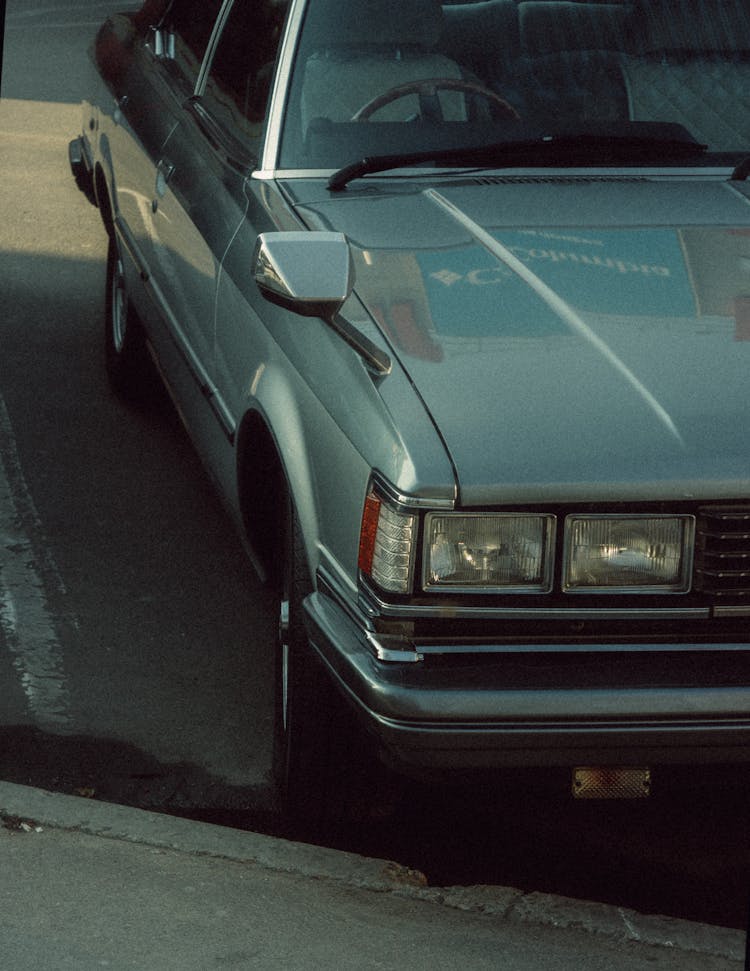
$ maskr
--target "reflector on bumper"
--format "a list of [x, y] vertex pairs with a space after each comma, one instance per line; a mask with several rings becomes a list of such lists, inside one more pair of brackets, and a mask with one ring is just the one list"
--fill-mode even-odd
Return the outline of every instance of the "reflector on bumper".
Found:
[[650, 769], [646, 767], [578, 767], [573, 770], [572, 795], [579, 799], [624, 799], [645, 798], [650, 795], [651, 778]]

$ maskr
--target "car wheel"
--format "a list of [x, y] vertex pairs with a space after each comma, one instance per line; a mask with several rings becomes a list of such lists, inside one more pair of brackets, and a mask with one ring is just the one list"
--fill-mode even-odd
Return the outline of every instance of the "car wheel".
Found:
[[339, 755], [338, 733], [341, 704], [329, 677], [308, 641], [302, 618], [302, 602], [312, 588], [304, 554], [300, 529], [294, 511], [290, 510], [285, 528], [284, 559], [278, 584], [278, 612], [279, 620], [274, 669], [275, 710], [273, 768], [280, 808], [289, 822], [303, 827], [306, 832], [317, 830], [328, 821], [333, 779]]
[[105, 329], [105, 364], [111, 386], [122, 397], [133, 400], [142, 400], [154, 384], [152, 364], [147, 350], [145, 338], [141, 323], [128, 298], [122, 257], [115, 237], [111, 234], [108, 248], [106, 278]]

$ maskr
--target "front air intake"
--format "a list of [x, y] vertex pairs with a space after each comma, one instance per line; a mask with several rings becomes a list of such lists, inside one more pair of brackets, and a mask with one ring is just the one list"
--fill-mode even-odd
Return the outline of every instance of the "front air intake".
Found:
[[698, 591], [718, 599], [723, 603], [732, 602], [743, 604], [750, 602], [750, 503], [739, 505], [702, 507], [698, 512], [694, 576], [694, 588]]
[[523, 184], [532, 185], [568, 185], [603, 184], [643, 183], [650, 180], [641, 176], [581, 176], [559, 175], [530, 176], [524, 175], [479, 175], [455, 184], [484, 185], [518, 185]]

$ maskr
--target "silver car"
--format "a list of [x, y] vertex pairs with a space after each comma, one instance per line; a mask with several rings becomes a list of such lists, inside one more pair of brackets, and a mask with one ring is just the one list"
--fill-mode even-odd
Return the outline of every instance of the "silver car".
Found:
[[69, 147], [77, 184], [98, 207], [109, 236], [105, 314], [106, 365], [114, 388], [129, 400], [148, 394], [154, 360], [262, 575], [277, 597], [275, 772], [288, 811], [315, 816], [337, 797], [342, 752], [356, 723], [387, 763], [414, 774], [505, 768], [566, 769], [577, 796], [645, 795], [661, 765], [750, 762], [750, 107], [750, 6], [743, 0], [445, 0], [148, 0], [138, 12], [110, 17], [93, 47], [104, 92], [83, 105], [82, 130]]

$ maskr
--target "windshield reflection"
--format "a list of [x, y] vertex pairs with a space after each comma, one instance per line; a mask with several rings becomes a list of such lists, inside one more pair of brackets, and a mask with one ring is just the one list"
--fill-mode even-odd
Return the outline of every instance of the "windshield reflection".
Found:
[[707, 145], [708, 155], [735, 154], [733, 164], [750, 151], [750, 8], [741, 0], [636, 1], [628, 3], [564, 3], [551, 0], [495, 0], [441, 4], [433, 0], [379, 0], [342, 5], [332, 0], [317, 0], [308, 5], [297, 51], [281, 147], [281, 166], [289, 168], [339, 168], [365, 156], [437, 151], [561, 133], [625, 131], [631, 123], [671, 125], [685, 140]]

